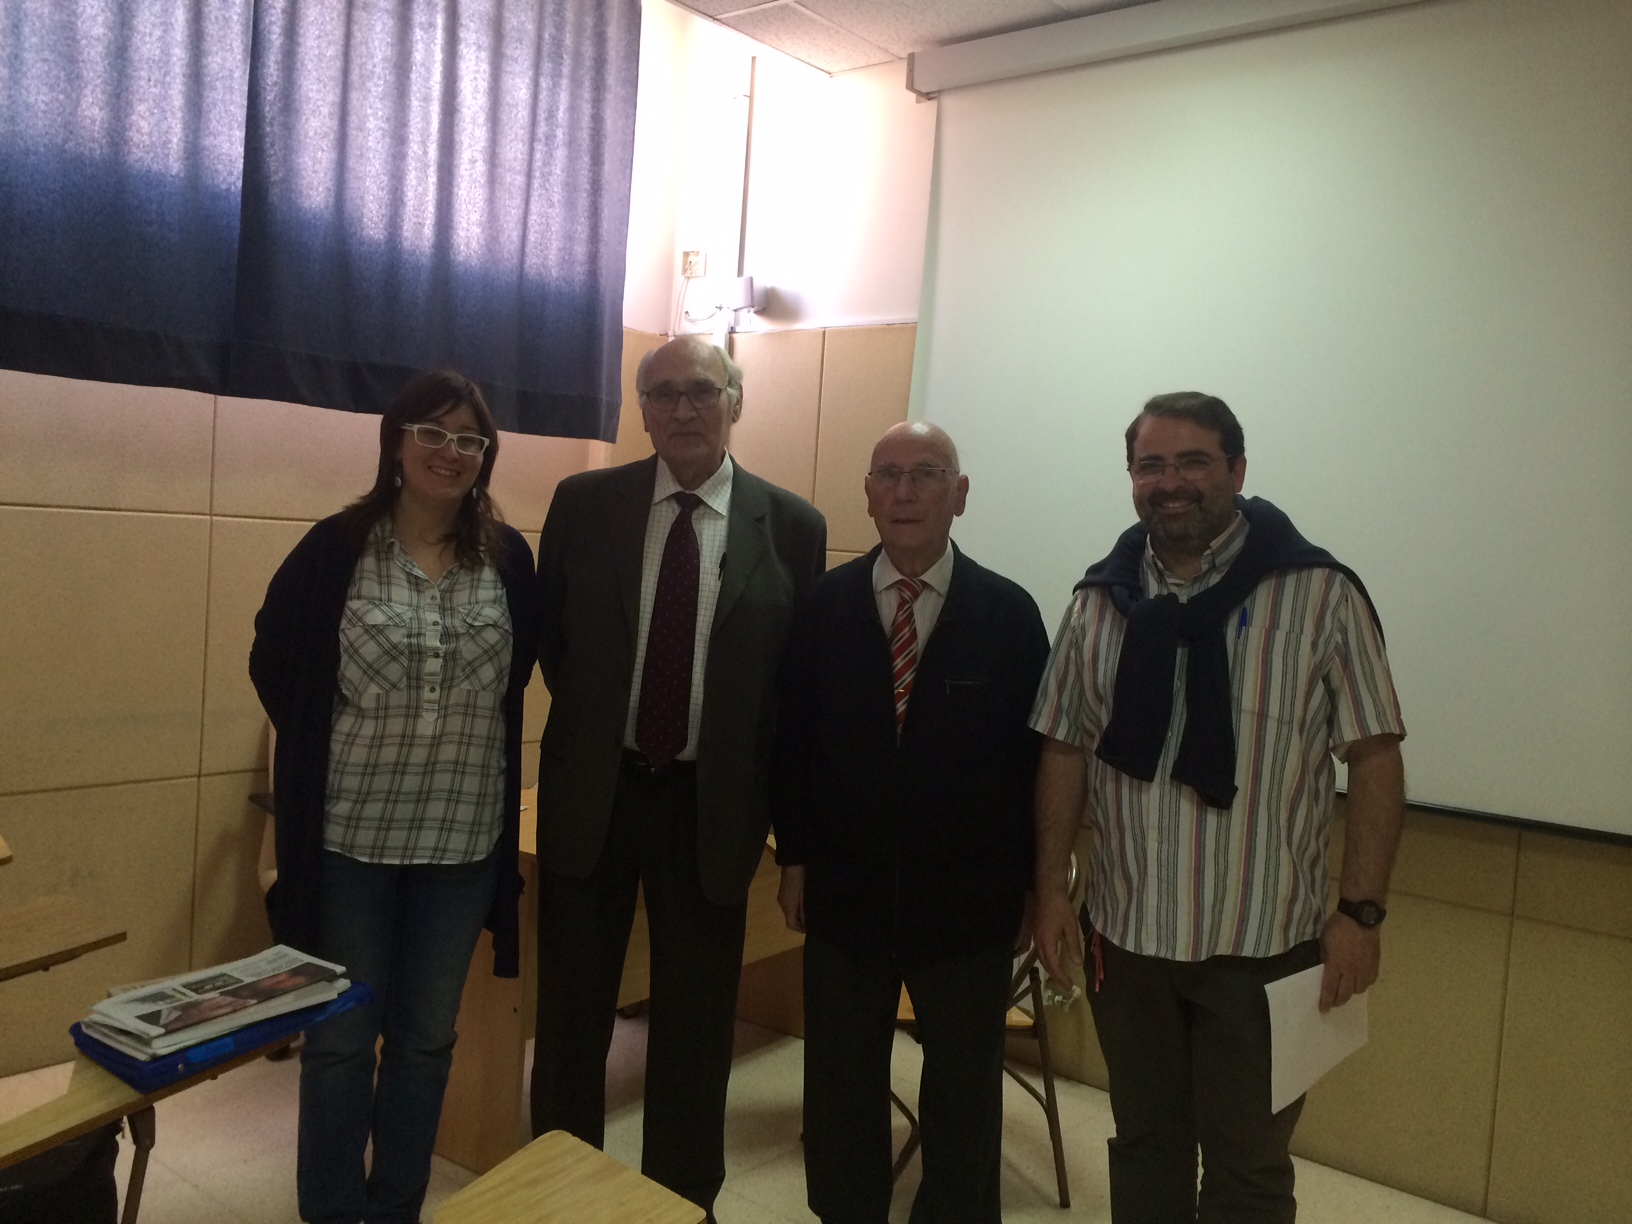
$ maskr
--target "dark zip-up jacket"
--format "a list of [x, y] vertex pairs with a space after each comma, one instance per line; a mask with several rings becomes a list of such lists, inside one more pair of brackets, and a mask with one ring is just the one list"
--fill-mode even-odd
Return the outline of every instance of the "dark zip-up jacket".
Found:
[[783, 671], [772, 779], [772, 809], [780, 863], [806, 866], [805, 913], [808, 932], [859, 952], [884, 951], [916, 964], [966, 954], [1014, 939], [1034, 861], [1033, 793], [1041, 738], [1027, 723], [1050, 647], [1036, 604], [1023, 589], [957, 551], [945, 603], [920, 658], [899, 741], [896, 732], [889, 646], [871, 583], [878, 548], [820, 578], [795, 616]]

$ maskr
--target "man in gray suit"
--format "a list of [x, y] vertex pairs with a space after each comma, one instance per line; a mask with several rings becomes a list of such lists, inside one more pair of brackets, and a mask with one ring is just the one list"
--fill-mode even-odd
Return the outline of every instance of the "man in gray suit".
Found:
[[742, 410], [741, 372], [721, 348], [684, 336], [648, 354], [636, 375], [643, 421], [657, 454], [637, 463], [575, 475], [560, 483], [548, 512], [539, 548], [540, 665], [552, 700], [540, 750], [538, 844], [541, 874], [537, 1039], [531, 1094], [533, 1134], [560, 1127], [599, 1147], [604, 1135], [604, 1071], [637, 886], [644, 892], [652, 953], [642, 1172], [709, 1210], [724, 1178], [723, 1123], [749, 883], [760, 861], [769, 821], [766, 793], [777, 670], [793, 606], [825, 567], [826, 523], [809, 503], [742, 470], [727, 454], [728, 433]]

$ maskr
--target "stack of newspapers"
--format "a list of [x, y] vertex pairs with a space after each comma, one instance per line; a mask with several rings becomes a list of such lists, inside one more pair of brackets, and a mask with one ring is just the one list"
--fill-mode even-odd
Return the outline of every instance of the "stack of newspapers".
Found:
[[324, 961], [280, 944], [256, 956], [127, 989], [93, 1005], [91, 1014], [76, 1027], [93, 1040], [138, 1060], [149, 1061], [208, 1042], [286, 1014], [330, 1003], [349, 990], [344, 967]]

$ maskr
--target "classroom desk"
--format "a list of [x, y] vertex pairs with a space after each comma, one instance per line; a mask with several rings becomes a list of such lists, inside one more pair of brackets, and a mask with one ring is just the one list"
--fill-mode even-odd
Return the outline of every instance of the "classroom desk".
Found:
[[[525, 884], [520, 916], [520, 979], [494, 979], [490, 936], [483, 932], [463, 991], [454, 1056], [436, 1146], [437, 1154], [480, 1174], [492, 1169], [528, 1141], [530, 1126], [523, 1081], [525, 1042], [532, 1037], [538, 992], [536, 943], [538, 878], [536, 851], [536, 794], [524, 791], [519, 861]], [[768, 847], [750, 887], [743, 964], [756, 962], [800, 946], [803, 936], [788, 930], [776, 899], [780, 874]], [[621, 1008], [648, 997], [650, 957], [644, 908], [638, 901], [617, 1002]]]
[[0, 981], [45, 969], [126, 939], [126, 931], [85, 915], [83, 901], [67, 896], [52, 896], [42, 898], [0, 911]]
[[538, 1138], [450, 1197], [434, 1215], [434, 1224], [704, 1224], [705, 1211], [564, 1131], [552, 1131]]
[[113, 1121], [128, 1119], [135, 1148], [121, 1224], [135, 1224], [149, 1154], [155, 1142], [154, 1103], [252, 1061], [293, 1040], [285, 1036], [149, 1093], [141, 1092], [81, 1054], [76, 1053], [67, 1086], [60, 1093], [11, 1118], [0, 1123], [0, 1168], [5, 1168]]

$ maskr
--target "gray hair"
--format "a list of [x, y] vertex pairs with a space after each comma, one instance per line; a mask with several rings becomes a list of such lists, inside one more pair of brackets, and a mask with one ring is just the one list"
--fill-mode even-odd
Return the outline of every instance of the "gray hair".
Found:
[[[717, 356], [725, 373], [727, 390], [733, 393], [740, 404], [742, 393], [742, 369], [722, 347], [713, 344], [698, 336], [679, 336], [670, 342], [683, 341], [694, 347], [704, 347]], [[648, 351], [643, 355], [637, 367], [636, 380], [637, 393], [643, 393], [649, 364], [655, 354], [665, 348], [666, 344]]]

